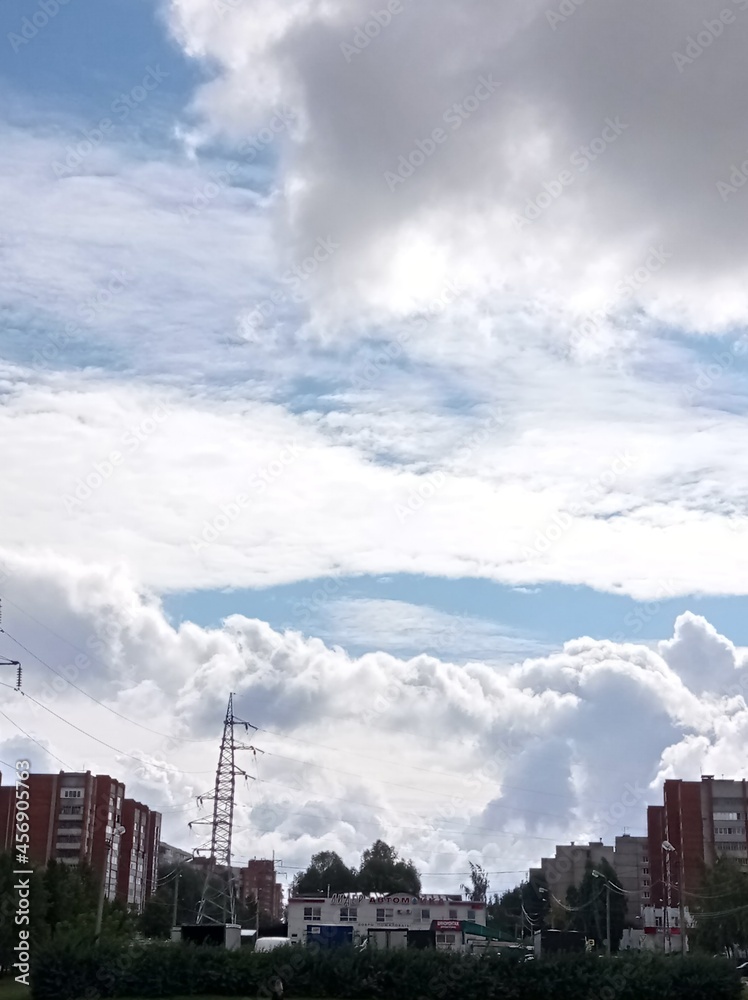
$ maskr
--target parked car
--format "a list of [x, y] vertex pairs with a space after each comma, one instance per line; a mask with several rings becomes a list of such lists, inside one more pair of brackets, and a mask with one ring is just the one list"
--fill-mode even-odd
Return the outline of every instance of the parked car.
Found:
[[273, 950], [276, 948], [288, 945], [293, 943], [286, 937], [259, 937], [255, 946], [255, 952], [264, 952]]

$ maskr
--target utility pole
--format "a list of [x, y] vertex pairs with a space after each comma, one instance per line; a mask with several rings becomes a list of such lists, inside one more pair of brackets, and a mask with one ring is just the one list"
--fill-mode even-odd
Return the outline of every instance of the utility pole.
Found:
[[111, 852], [115, 837], [119, 837], [126, 832], [124, 827], [120, 825], [116, 825], [113, 829], [111, 836], [105, 840], [105, 857], [98, 902], [94, 938], [95, 943], [100, 942], [103, 920], [103, 910], [111, 858]]
[[669, 841], [665, 840], [662, 844], [662, 849], [665, 854], [666, 886], [666, 905], [667, 907], [665, 917], [665, 951], [669, 954], [672, 950], [672, 944], [670, 924], [670, 912], [672, 900], [671, 885], [672, 887], [670, 858], [671, 854], [675, 852], [675, 849]]
[[611, 957], [611, 920], [610, 893], [611, 885], [609, 879], [602, 873], [594, 869], [591, 874], [595, 877], [604, 879], [606, 888], [606, 956]]
[[610, 889], [611, 888], [609, 880], [606, 880], [606, 953], [609, 958], [611, 955], [611, 912]]
[[177, 869], [175, 881], [173, 905], [172, 920], [172, 928], [177, 927], [178, 898], [179, 884], [181, 877], [181, 869]]

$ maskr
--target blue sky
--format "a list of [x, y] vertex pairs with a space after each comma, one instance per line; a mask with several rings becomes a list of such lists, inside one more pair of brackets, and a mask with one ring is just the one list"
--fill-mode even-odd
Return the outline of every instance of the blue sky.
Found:
[[[559, 28], [546, 18], [554, 4], [511, 1], [498, 8], [436, 0], [427, 22], [413, 4], [353, 57], [345, 46], [371, 15], [363, 0], [316, 5], [202, 0], [69, 0], [50, 16], [25, 0], [0, 11], [1, 46], [0, 430], [7, 454], [0, 561], [6, 596], [30, 614], [7, 629], [38, 655], [27, 675], [37, 693], [82, 650], [77, 686], [54, 696], [72, 719], [96, 690], [95, 732], [112, 727], [120, 757], [53, 722], [42, 746], [95, 767], [130, 769], [128, 781], [169, 810], [190, 799], [201, 759], [178, 738], [191, 731], [212, 739], [230, 685], [266, 725], [267, 772], [288, 794], [242, 805], [248, 838], [300, 862], [324, 844], [353, 859], [373, 829], [406, 843], [422, 867], [444, 872], [446, 841], [461, 872], [480, 833], [515, 811], [484, 855], [509, 854], [520, 867], [536, 861], [527, 841], [594, 834], [627, 783], [734, 770], [743, 737], [748, 534], [747, 193], [738, 182], [744, 150], [744, 18], [683, 73], [671, 55], [706, 14], [694, 0], [664, 12], [644, 2], [581, 7]], [[457, 833], [443, 816], [465, 770], [483, 776]], [[451, 732], [452, 777], [434, 770], [439, 726]], [[335, 770], [333, 731], [358, 764], [347, 776]], [[546, 832], [521, 795], [553, 803]], [[410, 785], [392, 790], [393, 760], [410, 761]], [[400, 828], [417, 780], [428, 802]], [[639, 724], [649, 735], [629, 757], [627, 735]], [[34, 16], [39, 30], [22, 46], [13, 36]], [[626, 124], [615, 140], [600, 138], [609, 118]], [[560, 182], [582, 147], [597, 152]], [[133, 716], [148, 720], [149, 738], [125, 725]], [[39, 733], [39, 718], [18, 714], [18, 726]], [[431, 153], [425, 139], [439, 126], [446, 136]], [[275, 808], [276, 834], [258, 812]], [[599, 751], [594, 719], [610, 741]], [[148, 755], [135, 769], [127, 747]], [[351, 799], [343, 818], [329, 804]]]

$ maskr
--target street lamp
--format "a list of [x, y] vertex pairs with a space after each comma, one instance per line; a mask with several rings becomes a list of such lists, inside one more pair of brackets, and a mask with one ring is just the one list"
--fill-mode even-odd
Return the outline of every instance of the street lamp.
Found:
[[107, 879], [110, 860], [110, 855], [115, 837], [120, 838], [126, 831], [122, 825], [116, 825], [113, 829], [111, 837], [107, 838], [105, 842], [106, 847], [105, 854], [105, 860], [98, 903], [94, 940], [97, 944], [100, 938], [103, 919], [103, 910]]
[[665, 951], [669, 954], [672, 950], [672, 946], [670, 928], [671, 891], [671, 880], [670, 855], [675, 852], [675, 848], [669, 841], [665, 840], [661, 844], [665, 857], [666, 889], [666, 907], [664, 911], [664, 935]]
[[604, 874], [594, 869], [592, 872], [593, 877], [604, 879], [606, 887], [606, 953], [609, 958], [611, 954], [611, 932], [610, 909], [610, 882]]
[[[678, 873], [679, 872], [677, 885], [679, 898], [679, 925], [680, 951], [681, 957], [686, 957], [687, 939], [684, 894], [684, 867], [682, 853], [679, 857]], [[667, 899], [668, 911], [671, 905], [671, 892], [670, 859], [671, 854], [678, 854], [678, 852], [668, 840], [662, 842], [662, 848], [665, 853], [666, 861]], [[672, 950], [668, 912], [667, 937], [669, 948], [668, 950]]]

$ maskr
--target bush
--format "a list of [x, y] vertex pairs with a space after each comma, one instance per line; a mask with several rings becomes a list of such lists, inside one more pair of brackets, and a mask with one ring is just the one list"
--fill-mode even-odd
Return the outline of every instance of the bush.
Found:
[[270, 996], [273, 977], [283, 978], [286, 997], [344, 998], [353, 1000], [529, 1000], [741, 1000], [740, 980], [731, 963], [720, 959], [630, 955], [610, 959], [581, 955], [524, 963], [503, 955], [472, 956], [423, 950], [359, 951], [350, 948], [328, 951], [292, 946], [265, 953], [160, 943], [124, 948], [104, 942], [99, 946], [76, 947], [65, 943], [51, 945], [35, 954], [31, 980], [33, 1000], [94, 1000], [99, 997], [168, 997], [177, 995]]

